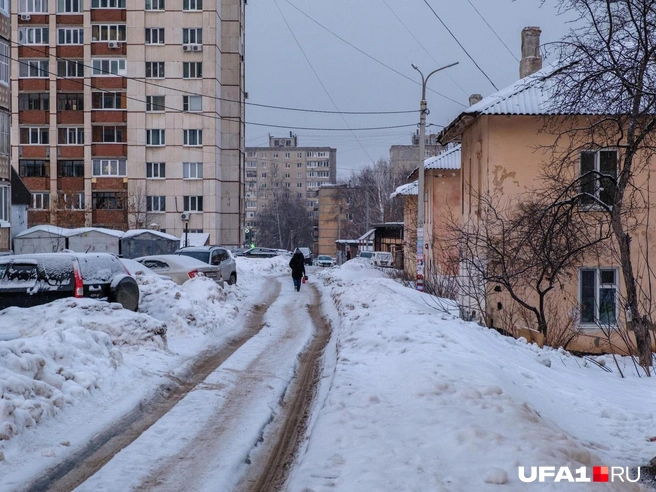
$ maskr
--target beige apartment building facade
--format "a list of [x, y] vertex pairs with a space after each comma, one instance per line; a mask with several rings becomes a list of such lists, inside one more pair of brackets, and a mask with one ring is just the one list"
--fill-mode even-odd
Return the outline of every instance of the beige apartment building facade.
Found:
[[[418, 130], [411, 136], [411, 145], [392, 145], [390, 148], [390, 167], [393, 174], [398, 175], [406, 182], [409, 180], [409, 176], [419, 165], [419, 133]], [[437, 140], [437, 134], [427, 134], [424, 140], [424, 159], [438, 155], [444, 148]]]
[[10, 31], [9, 0], [0, 0], [0, 252], [6, 252], [11, 250], [11, 178], [10, 155], [10, 125], [11, 121], [10, 72], [9, 62], [10, 50]]
[[244, 91], [244, 0], [12, 0], [12, 80], [12, 164], [32, 193], [32, 205], [28, 213], [28, 225], [53, 224], [65, 227], [95, 226], [122, 229], [152, 228], [181, 237], [186, 221], [190, 232], [208, 232], [213, 244], [239, 244], [243, 233]]

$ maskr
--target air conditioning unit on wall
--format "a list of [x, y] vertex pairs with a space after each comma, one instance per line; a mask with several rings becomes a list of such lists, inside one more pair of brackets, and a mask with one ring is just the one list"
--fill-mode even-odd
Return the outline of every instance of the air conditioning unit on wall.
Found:
[[202, 51], [202, 45], [198, 44], [193, 44], [192, 47], [192, 51]]
[[111, 49], [116, 49], [120, 48], [120, 43], [116, 41], [111, 41], [108, 43], [108, 47]]
[[191, 49], [192, 49], [190, 44], [183, 44], [182, 47], [183, 47], [183, 51], [191, 51]]
[[26, 21], [30, 21], [31, 19], [31, 15], [29, 14], [21, 14], [20, 17], [21, 20]]
[[190, 219], [190, 213], [186, 212], [184, 212], [180, 214], [180, 217], [183, 222], [189, 221]]

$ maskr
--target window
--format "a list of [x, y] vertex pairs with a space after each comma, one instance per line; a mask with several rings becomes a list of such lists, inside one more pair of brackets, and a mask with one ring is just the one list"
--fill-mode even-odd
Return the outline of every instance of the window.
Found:
[[202, 146], [203, 142], [202, 135], [202, 129], [191, 129], [189, 130], [183, 130], [183, 145], [188, 146]]
[[123, 92], [92, 92], [92, 109], [126, 109], [126, 94]]
[[303, 187], [303, 183], [302, 182], [298, 182], [297, 184], [296, 182], [296, 186], [297, 188], [301, 188]]
[[164, 28], [145, 28], [145, 44], [158, 44], [162, 45], [165, 44], [165, 32]]
[[289, 182], [285, 182], [284, 185], [285, 187], [290, 188], [291, 184]]
[[122, 42], [126, 41], [126, 24], [95, 24], [91, 26], [92, 41], [95, 42], [121, 41]]
[[57, 60], [57, 74], [59, 77], [74, 78], [84, 78], [84, 60]]
[[92, 0], [92, 8], [114, 9], [118, 8], [122, 9], [126, 8], [126, 4], [125, 0]]
[[617, 269], [582, 269], [580, 272], [580, 315], [582, 324], [599, 324], [603, 326], [615, 325], [617, 321]]
[[57, 9], [58, 13], [83, 13], [83, 0], [57, 0]]
[[166, 212], [166, 196], [146, 196], [146, 207], [147, 211], [152, 212]]
[[183, 96], [183, 111], [188, 112], [202, 111], [202, 96], [198, 95], [192, 96]]
[[20, 144], [27, 145], [49, 145], [49, 131], [48, 127], [21, 127], [20, 130]]
[[50, 177], [50, 172], [49, 161], [43, 160], [24, 160], [20, 159], [19, 162], [19, 175], [22, 177]]
[[19, 77], [24, 78], [47, 78], [49, 74], [48, 67], [48, 60], [26, 59], [22, 60], [19, 60]]
[[124, 76], [126, 75], [126, 60], [124, 59], [110, 58], [112, 59], [92, 59], [92, 68], [93, 66], [92, 75], [95, 76], [109, 76], [113, 75]]
[[183, 11], [200, 11], [203, 9], [202, 0], [183, 0]]
[[199, 212], [203, 211], [203, 196], [183, 196], [183, 208], [185, 212]]
[[18, 105], [20, 111], [29, 110], [49, 111], [49, 93], [21, 93], [18, 97]]
[[49, 209], [50, 205], [50, 193], [46, 192], [38, 192], [36, 193], [32, 193], [32, 209], [38, 210], [42, 210]]
[[257, 178], [257, 172], [255, 171], [246, 171], [246, 178]]
[[84, 145], [84, 127], [58, 127], [58, 144], [63, 145]]
[[600, 151], [590, 151], [582, 152], [580, 156], [580, 190], [581, 194], [580, 203], [583, 205], [592, 206], [597, 205], [601, 202], [607, 205], [612, 205], [615, 193], [615, 180], [617, 176], [617, 164], [618, 158], [616, 150], [602, 150]]
[[92, 126], [92, 143], [125, 143], [127, 140], [127, 127], [123, 126]]
[[145, 0], [145, 10], [150, 11], [164, 11], [165, 9], [165, 0]]
[[58, 28], [58, 44], [63, 45], [78, 45], [84, 43], [83, 36], [84, 28]]
[[10, 114], [6, 113], [0, 113], [0, 154], [9, 155], [10, 153], [10, 142], [11, 124], [10, 122], [11, 118]]
[[126, 170], [126, 159], [94, 159], [92, 162], [92, 176], [97, 177], [123, 177], [127, 175]]
[[[297, 179], [301, 179], [302, 177], [302, 172], [297, 172]], [[310, 174], [314, 174], [312, 173], [307, 173]], [[310, 177], [309, 175], [308, 177]]]
[[183, 78], [187, 79], [190, 78], [202, 78], [202, 62], [183, 62]]
[[247, 161], [246, 164], [246, 168], [256, 169], [257, 167], [257, 162], [255, 161]]
[[57, 111], [80, 111], [84, 110], [84, 93], [57, 93]]
[[146, 177], [151, 179], [162, 178], [166, 178], [165, 169], [165, 162], [146, 162]]
[[296, 157], [298, 158], [302, 158], [303, 156], [302, 152], [297, 152]]
[[246, 204], [246, 208], [257, 208], [257, 202], [255, 201], [247, 201]]
[[146, 129], [146, 146], [165, 146], [165, 129]]
[[290, 157], [290, 152], [285, 152], [284, 157], [285, 155], [285, 159], [289, 159]]
[[59, 207], [68, 210], [84, 210], [85, 206], [85, 197], [84, 192], [75, 192], [71, 193], [64, 193], [60, 195], [61, 205]]
[[160, 112], [165, 110], [165, 96], [146, 96], [146, 112]]
[[145, 78], [165, 78], [165, 62], [145, 62]]
[[48, 13], [48, 0], [19, 0], [19, 13]]
[[61, 160], [57, 162], [58, 170], [58, 177], [84, 177], [84, 160]]
[[9, 84], [10, 72], [9, 59], [10, 61], [10, 53], [9, 44], [4, 41], [0, 41], [0, 83], [7, 85]]
[[267, 173], [266, 172], [262, 172], [261, 174], [261, 178], [265, 178], [267, 177]]
[[120, 210], [124, 210], [125, 194], [120, 192], [92, 192], [92, 202], [93, 209]]
[[45, 45], [49, 44], [49, 27], [22, 27], [18, 29], [19, 44], [28, 45]]
[[203, 44], [202, 37], [202, 28], [183, 28], [183, 44]]
[[2, 184], [4, 185], [0, 185], [0, 221], [8, 222], [10, 215], [10, 209], [9, 205], [10, 201], [10, 186]]
[[297, 168], [302, 168], [302, 163], [300, 162], [297, 163]]
[[203, 162], [183, 162], [183, 179], [203, 179]]

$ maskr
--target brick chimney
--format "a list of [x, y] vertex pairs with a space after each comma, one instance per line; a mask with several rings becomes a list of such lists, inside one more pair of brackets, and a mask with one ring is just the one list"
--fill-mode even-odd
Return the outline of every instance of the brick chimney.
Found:
[[482, 95], [480, 94], [471, 94], [469, 97], [469, 105], [472, 106], [482, 100]]
[[523, 78], [536, 72], [542, 68], [542, 58], [539, 50], [541, 29], [538, 27], [526, 27], [522, 30], [521, 37], [521, 53], [522, 57], [520, 63], [520, 78]]

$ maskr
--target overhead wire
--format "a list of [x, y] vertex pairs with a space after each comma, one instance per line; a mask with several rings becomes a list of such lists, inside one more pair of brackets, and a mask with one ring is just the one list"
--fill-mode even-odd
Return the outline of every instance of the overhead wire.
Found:
[[470, 5], [476, 12], [479, 16], [495, 35], [497, 38], [516, 61], [519, 63], [520, 60], [517, 57], [510, 49], [484, 17], [474, 5], [471, 0], [467, 0]]

